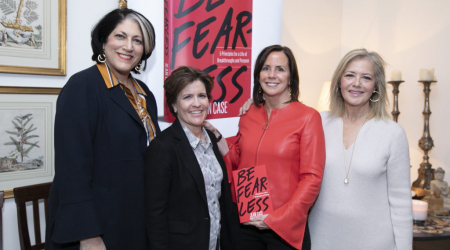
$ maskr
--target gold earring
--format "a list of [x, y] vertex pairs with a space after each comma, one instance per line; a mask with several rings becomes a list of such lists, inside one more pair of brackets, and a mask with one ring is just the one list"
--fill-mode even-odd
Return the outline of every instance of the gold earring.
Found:
[[339, 85], [337, 88], [336, 86], [336, 90], [335, 93], [336, 91], [336, 96], [341, 96], [340, 89]]
[[142, 66], [140, 62], [139, 64], [135, 66], [135, 70], [137, 71], [141, 71], [142, 70]]
[[258, 93], [261, 94], [262, 94], [263, 90], [262, 92], [262, 88], [263, 87], [259, 86]]
[[373, 91], [372, 96], [374, 93], [378, 94], [378, 99], [374, 100], [371, 99], [373, 98], [368, 99], [372, 102], [378, 102], [379, 101], [381, 97], [378, 91]]
[[106, 54], [105, 56], [104, 51], [102, 51], [102, 53], [98, 55], [98, 62], [103, 63], [105, 63], [106, 59]]

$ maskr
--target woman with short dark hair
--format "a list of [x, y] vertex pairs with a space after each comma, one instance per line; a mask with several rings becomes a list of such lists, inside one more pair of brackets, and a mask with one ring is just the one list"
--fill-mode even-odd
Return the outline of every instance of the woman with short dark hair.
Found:
[[160, 131], [157, 121], [157, 110], [155, 98], [146, 85], [132, 76], [130, 72], [138, 73], [146, 67], [146, 61], [154, 50], [155, 36], [151, 23], [139, 13], [130, 9], [116, 9], [104, 16], [97, 24], [91, 33], [92, 57], [96, 65], [77, 73], [70, 78], [58, 97], [55, 124], [55, 176], [50, 193], [46, 234], [46, 249], [129, 249], [144, 250], [148, 248], [148, 240], [145, 232], [144, 215], [144, 154], [148, 144]]
[[189, 249], [202, 250], [232, 250], [231, 232], [231, 210], [231, 193], [225, 166], [216, 142], [222, 140], [222, 135], [216, 136], [202, 127], [208, 112], [213, 84], [213, 80], [208, 74], [191, 67], [183, 66], [173, 71], [164, 84], [167, 105], [176, 119], [173, 124], [159, 135], [152, 142], [146, 153], [146, 161], [147, 167], [145, 173], [146, 223], [150, 245], [150, 249], [165, 249], [172, 250]]

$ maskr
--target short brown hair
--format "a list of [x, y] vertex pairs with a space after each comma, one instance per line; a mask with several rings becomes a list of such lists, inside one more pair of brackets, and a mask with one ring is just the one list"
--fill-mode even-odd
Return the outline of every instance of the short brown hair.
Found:
[[386, 119], [390, 117], [386, 107], [389, 105], [389, 101], [387, 97], [387, 92], [385, 76], [385, 62], [379, 54], [375, 52], [370, 52], [363, 48], [364, 49], [356, 49], [349, 52], [341, 59], [333, 75], [330, 87], [330, 116], [339, 117], [343, 117], [345, 110], [345, 102], [340, 92], [341, 80], [343, 74], [348, 65], [355, 59], [360, 59], [364, 58], [369, 60], [372, 64], [374, 69], [374, 81], [375, 79], [374, 88], [379, 94], [375, 94], [372, 98], [380, 100], [376, 102], [369, 102], [370, 110], [369, 118]]
[[256, 62], [254, 72], [254, 80], [253, 95], [253, 99], [255, 106], [259, 107], [260, 104], [264, 102], [263, 93], [260, 93], [260, 87], [261, 89], [260, 80], [260, 73], [269, 54], [273, 52], [283, 52], [288, 59], [289, 73], [290, 73], [289, 86], [291, 94], [291, 98], [288, 102], [298, 101], [299, 95], [299, 75], [296, 61], [294, 56], [292, 52], [289, 47], [278, 45], [272, 45], [263, 49], [258, 56]]
[[198, 69], [188, 66], [181, 66], [174, 70], [164, 82], [164, 87], [166, 100], [166, 104], [169, 108], [171, 113], [176, 117], [177, 115], [174, 111], [172, 104], [176, 103], [178, 95], [187, 85], [197, 80], [201, 81], [205, 87], [208, 100], [212, 99], [211, 93], [214, 85], [212, 77], [208, 74]]

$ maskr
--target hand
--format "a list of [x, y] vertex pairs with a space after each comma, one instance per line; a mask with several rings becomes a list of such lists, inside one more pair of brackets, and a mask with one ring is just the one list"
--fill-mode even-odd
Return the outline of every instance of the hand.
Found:
[[207, 121], [205, 120], [203, 123], [203, 127], [208, 130], [212, 132], [213, 132], [216, 137], [217, 138], [220, 134], [220, 132], [211, 124]]
[[[224, 156], [228, 153], [229, 150], [227, 142], [225, 138], [222, 138], [221, 140], [217, 142], [218, 148], [221, 155]], [[203, 125], [203, 127], [210, 131], [214, 133], [215, 137], [218, 138], [221, 134], [216, 128], [207, 121], [205, 120], [202, 125]]]
[[240, 116], [245, 114], [253, 103], [254, 103], [253, 100], [254, 99], [248, 99], [244, 104], [239, 110], [239, 114], [238, 115]]
[[261, 230], [269, 229], [269, 227], [265, 224], [263, 220], [269, 215], [267, 214], [263, 215], [259, 215], [254, 217], [252, 217], [250, 222], [242, 223], [245, 225], [249, 225], [254, 226]]
[[106, 250], [106, 246], [105, 246], [103, 241], [101, 237], [100, 236], [96, 236], [96, 237], [89, 238], [81, 240], [80, 241], [80, 250]]

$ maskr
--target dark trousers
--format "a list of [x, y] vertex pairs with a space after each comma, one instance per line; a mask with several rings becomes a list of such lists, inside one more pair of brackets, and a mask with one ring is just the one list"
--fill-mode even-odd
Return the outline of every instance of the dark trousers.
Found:
[[[237, 237], [235, 247], [234, 249], [239, 250], [293, 250], [296, 249], [292, 247], [273, 231], [269, 229], [265, 230], [260, 230], [253, 226], [246, 226], [241, 224], [238, 231], [236, 235]], [[306, 225], [304, 238], [303, 243], [302, 250], [310, 250], [311, 246], [308, 225]]]

